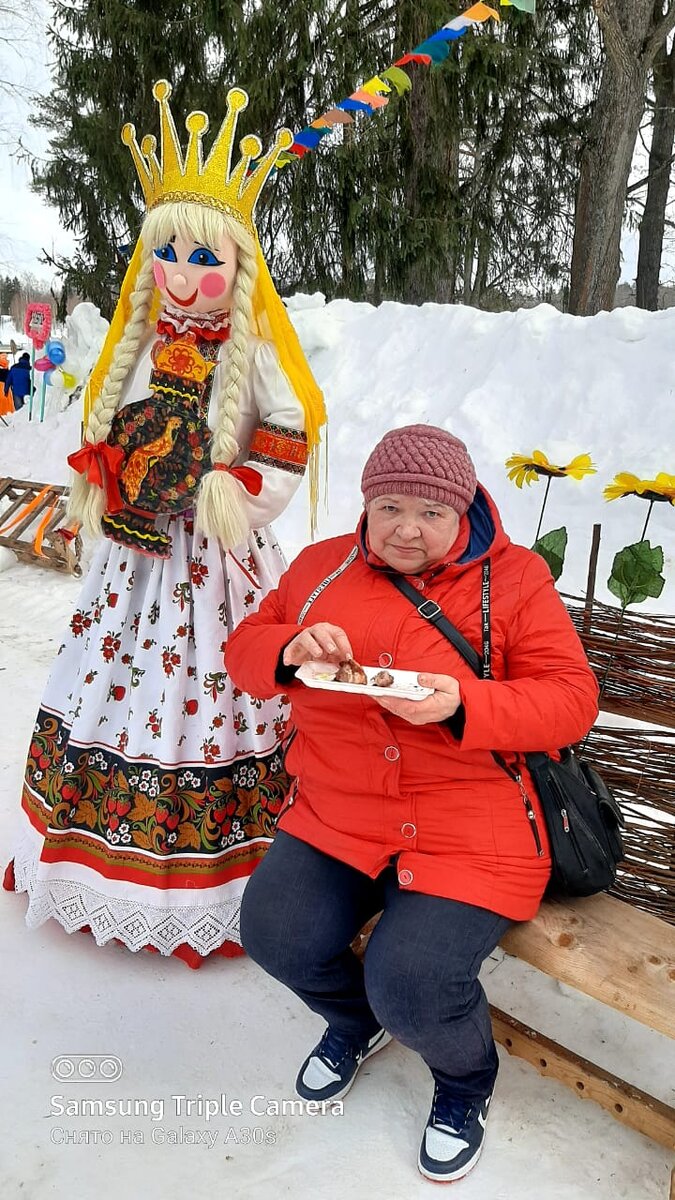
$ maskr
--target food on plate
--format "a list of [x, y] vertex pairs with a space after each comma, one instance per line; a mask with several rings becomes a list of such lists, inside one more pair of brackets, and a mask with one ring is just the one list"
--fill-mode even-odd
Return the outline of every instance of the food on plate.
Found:
[[385, 688], [390, 687], [394, 684], [394, 677], [387, 670], [381, 670], [375, 675], [371, 681], [371, 685], [373, 686]]
[[363, 685], [367, 685], [368, 682], [366, 674], [362, 667], [351, 658], [341, 662], [333, 681], [337, 683], [345, 683]]

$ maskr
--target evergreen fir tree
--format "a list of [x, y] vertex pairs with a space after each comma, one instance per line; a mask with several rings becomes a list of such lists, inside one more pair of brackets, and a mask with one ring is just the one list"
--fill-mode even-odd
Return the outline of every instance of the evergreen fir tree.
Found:
[[[258, 216], [261, 242], [281, 292], [320, 289], [330, 298], [462, 301], [498, 307], [516, 289], [552, 287], [565, 272], [571, 232], [579, 137], [585, 122], [585, 94], [595, 67], [590, 0], [571, 0], [562, 17], [556, 0], [541, 0], [537, 20], [512, 8], [501, 26], [490, 24], [454, 43], [447, 61], [440, 68], [410, 67], [413, 89], [370, 117], [358, 116], [298, 162], [279, 170], [267, 188]], [[152, 0], [75, 0], [59, 3], [51, 36], [57, 63], [56, 87], [36, 121], [53, 132], [52, 158], [35, 170], [35, 186], [58, 207], [66, 226], [81, 236], [75, 259], [60, 263], [68, 289], [94, 300], [109, 316], [126, 263], [121, 247], [135, 241], [142, 210], [132, 162], [118, 135], [123, 122], [132, 119], [141, 133], [157, 129], [151, 82], [164, 75], [173, 82], [177, 113], [199, 106], [214, 116], [223, 111], [224, 90], [235, 82], [248, 90], [252, 101], [241, 122], [241, 133], [255, 131], [266, 144], [282, 124], [296, 132], [439, 28], [450, 17], [445, 0], [290, 0], [282, 11], [270, 0], [234, 4], [229, 0], [169, 0], [158, 9]]]
[[[134, 242], [140, 222], [141, 195], [129, 153], [120, 140], [121, 126], [132, 119], [141, 134], [156, 129], [157, 116], [151, 88], [155, 79], [166, 76], [172, 83], [178, 112], [208, 104], [218, 89], [221, 74], [212, 70], [213, 57], [224, 65], [221, 40], [208, 35], [207, 17], [212, 22], [215, 16], [207, 0], [166, 0], [159, 6], [152, 0], [74, 0], [66, 4], [57, 1], [49, 39], [57, 63], [54, 89], [33, 121], [52, 132], [50, 160], [34, 167], [34, 187], [58, 208], [65, 227], [77, 235], [80, 247], [72, 260], [56, 260], [67, 288], [97, 303], [106, 316], [110, 316], [126, 265], [124, 246]], [[220, 3], [218, 17], [236, 31], [240, 23], [241, 5]]]

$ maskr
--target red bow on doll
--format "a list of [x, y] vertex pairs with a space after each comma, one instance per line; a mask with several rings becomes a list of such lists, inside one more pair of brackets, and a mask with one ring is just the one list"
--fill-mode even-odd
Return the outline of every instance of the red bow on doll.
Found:
[[124, 456], [123, 447], [111, 446], [106, 442], [100, 442], [95, 444], [87, 443], [76, 452], [68, 456], [67, 462], [77, 473], [86, 474], [87, 480], [105, 490], [106, 500], [106, 511], [110, 513], [120, 512], [124, 506], [117, 481]]
[[256, 496], [260, 494], [263, 482], [261, 473], [254, 469], [245, 466], [237, 467], [231, 467], [224, 463], [219, 463], [213, 464], [215, 470], [225, 471], [231, 474], [239, 480], [250, 494]]

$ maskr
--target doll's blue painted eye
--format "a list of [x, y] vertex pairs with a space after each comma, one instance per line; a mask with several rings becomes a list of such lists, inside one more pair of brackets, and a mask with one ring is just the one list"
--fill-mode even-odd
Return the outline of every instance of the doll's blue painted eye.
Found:
[[205, 247], [199, 247], [190, 254], [188, 261], [191, 264], [207, 267], [213, 267], [223, 265], [222, 261], [218, 259], [214, 253]]
[[170, 243], [155, 249], [154, 252], [155, 256], [164, 261], [173, 262], [177, 262], [177, 257], [173, 247]]

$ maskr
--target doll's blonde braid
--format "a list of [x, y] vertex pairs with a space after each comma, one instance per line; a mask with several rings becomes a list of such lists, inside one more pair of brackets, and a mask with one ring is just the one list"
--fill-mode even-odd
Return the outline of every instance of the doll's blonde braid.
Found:
[[[131, 315], [123, 334], [113, 353], [111, 364], [100, 393], [90, 413], [85, 435], [85, 443], [95, 444], [107, 438], [116, 412], [123, 385], [136, 360], [139, 347], [148, 328], [148, 319], [154, 292], [153, 262], [150, 256], [140, 268], [136, 287], [130, 297]], [[101, 533], [101, 519], [105, 510], [106, 497], [102, 488], [88, 482], [86, 475], [73, 472], [68, 510], [68, 517], [79, 522], [87, 533], [95, 537]]]
[[[231, 330], [226, 361], [223, 365], [223, 381], [218, 398], [216, 424], [212, 439], [211, 454], [212, 463], [231, 465], [236, 458], [240, 448], [234, 436], [239, 410], [239, 396], [249, 368], [249, 343], [251, 338], [253, 298], [257, 274], [256, 256], [239, 244], [237, 276], [233, 296]], [[225, 548], [231, 548], [241, 543], [247, 536], [250, 528], [242, 485], [224, 470], [212, 470], [203, 479], [196, 503], [196, 524], [209, 536], [218, 537]]]

